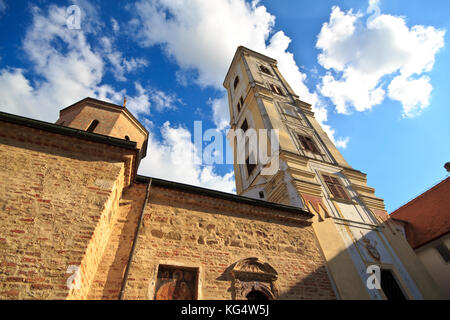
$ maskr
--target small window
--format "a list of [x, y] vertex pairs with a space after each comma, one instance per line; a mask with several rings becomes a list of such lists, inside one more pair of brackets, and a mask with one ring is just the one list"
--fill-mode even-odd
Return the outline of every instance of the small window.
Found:
[[251, 156], [247, 157], [246, 161], [246, 165], [248, 176], [249, 178], [250, 176], [256, 167], [256, 164], [250, 163], [250, 157]]
[[313, 138], [301, 135], [298, 135], [299, 140], [301, 144], [304, 149], [314, 153], [320, 153], [320, 152], [316, 145], [312, 139]]
[[277, 86], [272, 84], [270, 84], [270, 87], [273, 92], [280, 95], [284, 96], [284, 94], [282, 90]]
[[239, 83], [239, 78], [237, 75], [234, 81], [234, 89], [236, 89], [236, 88]]
[[260, 65], [260, 67], [259, 67], [261, 71], [269, 75], [271, 75], [271, 73], [269, 69], [265, 66], [264, 65]]
[[322, 174], [325, 183], [332, 194], [334, 198], [346, 200], [350, 200], [350, 198], [345, 190], [343, 186], [337, 178], [330, 175], [328, 175]]
[[450, 252], [448, 248], [444, 242], [441, 243], [435, 247], [436, 249], [439, 253], [445, 262], [448, 263], [450, 260]]
[[293, 109], [289, 107], [282, 107], [283, 114], [284, 113], [288, 115], [293, 117], [297, 117], [297, 115]]
[[259, 198], [262, 199], [264, 198], [264, 192], [263, 191], [259, 191]]
[[245, 133], [248, 129], [248, 124], [246, 119], [244, 119], [243, 124], [242, 122], [241, 128], [244, 132]]
[[394, 276], [390, 270], [382, 269], [381, 272], [381, 287], [384, 293], [388, 300], [406, 300], [406, 298], [401, 289]]
[[98, 125], [99, 123], [99, 121], [97, 120], [93, 120], [90, 125], [87, 129], [86, 131], [89, 132], [94, 132], [94, 131]]

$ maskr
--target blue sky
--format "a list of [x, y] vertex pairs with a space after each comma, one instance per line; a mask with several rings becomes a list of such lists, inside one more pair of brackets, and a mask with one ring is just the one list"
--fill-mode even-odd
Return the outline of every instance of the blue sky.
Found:
[[[281, 71], [302, 100], [312, 103], [318, 119], [350, 164], [368, 175], [368, 184], [376, 189], [376, 195], [384, 199], [389, 213], [447, 176], [443, 166], [450, 158], [450, 113], [448, 105], [450, 98], [450, 54], [448, 49], [450, 22], [450, 2], [445, 0], [375, 1], [270, 1], [248, 2], [240, 0], [195, 0], [187, 2], [163, 0], [142, 0], [133, 2], [84, 0], [70, 1], [0, 1], [0, 110], [52, 122], [56, 121], [60, 109], [87, 96], [91, 96], [120, 104], [127, 97], [127, 106], [151, 132], [148, 156], [141, 164], [139, 173], [230, 192], [234, 191], [233, 166], [224, 164], [202, 165], [189, 158], [181, 158], [192, 150], [194, 121], [202, 121], [203, 130], [213, 128], [225, 133], [229, 119], [227, 103], [222, 82], [237, 46], [243, 45], [277, 59]], [[67, 28], [68, 7], [74, 4], [81, 9], [80, 29]]]

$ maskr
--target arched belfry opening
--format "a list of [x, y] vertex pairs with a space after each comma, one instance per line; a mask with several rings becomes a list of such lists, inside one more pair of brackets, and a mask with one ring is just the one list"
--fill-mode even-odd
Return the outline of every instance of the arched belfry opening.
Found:
[[235, 263], [230, 270], [232, 281], [231, 288], [233, 299], [238, 300], [270, 300], [277, 299], [279, 295], [278, 289], [276, 283], [279, 274], [276, 271], [270, 264], [261, 261], [255, 257], [249, 257], [241, 260]]

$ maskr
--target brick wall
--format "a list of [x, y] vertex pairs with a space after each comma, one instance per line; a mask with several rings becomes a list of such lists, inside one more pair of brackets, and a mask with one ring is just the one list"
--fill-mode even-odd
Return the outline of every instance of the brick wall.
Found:
[[[2, 122], [0, 126], [0, 299], [117, 299], [130, 252], [135, 231], [145, 196], [145, 184], [128, 185], [134, 151]], [[159, 264], [199, 268], [199, 299], [231, 299], [233, 294], [230, 290], [229, 267], [239, 260], [254, 256], [269, 263], [278, 273], [278, 286], [281, 299], [335, 299], [314, 233], [306, 217], [293, 213], [221, 199], [205, 195], [153, 186], [144, 214], [144, 219], [125, 292], [125, 298], [147, 299], [153, 298], [156, 273]], [[79, 267], [81, 277], [80, 288], [69, 290], [67, 283], [73, 273], [66, 272], [70, 266]]]
[[268, 262], [278, 273], [279, 299], [335, 299], [320, 250], [317, 243], [312, 227], [300, 217], [289, 218], [287, 214], [267, 208], [253, 206], [191, 193], [158, 187], [152, 187], [148, 204], [145, 209], [143, 225], [138, 240], [125, 292], [125, 299], [152, 299], [154, 295], [154, 286], [158, 264], [199, 268], [199, 299], [232, 299], [231, 284], [227, 271], [232, 264], [244, 258], [255, 257]]
[[[117, 148], [29, 128], [1, 122], [0, 129], [0, 299], [51, 299], [82, 298], [86, 295], [109, 235], [109, 225], [114, 221], [124, 181], [124, 163], [120, 161], [124, 152]], [[70, 265], [81, 266], [81, 289], [70, 293], [66, 283], [71, 274], [66, 272]]]
[[94, 299], [111, 300], [118, 299], [126, 266], [129, 258], [135, 232], [145, 197], [146, 185], [142, 184], [136, 184], [124, 190], [117, 217], [112, 228], [112, 232], [108, 244], [97, 271], [87, 299]]

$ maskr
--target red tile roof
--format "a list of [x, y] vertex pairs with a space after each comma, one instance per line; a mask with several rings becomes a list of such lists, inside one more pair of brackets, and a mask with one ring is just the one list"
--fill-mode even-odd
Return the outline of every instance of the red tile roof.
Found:
[[416, 249], [425, 244], [446, 234], [450, 231], [450, 177], [447, 178], [414, 199], [404, 205], [390, 214], [390, 218], [397, 219], [406, 222], [406, 237], [412, 248]]

